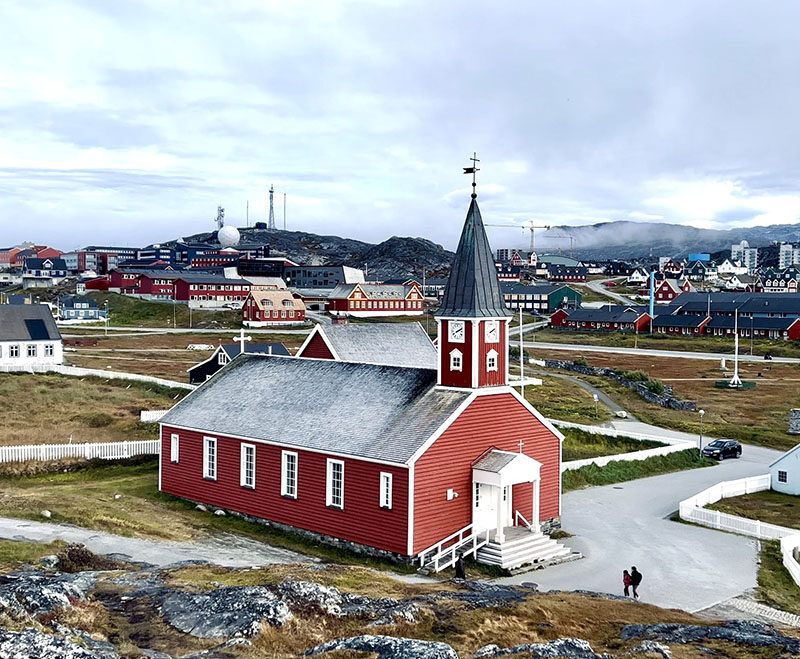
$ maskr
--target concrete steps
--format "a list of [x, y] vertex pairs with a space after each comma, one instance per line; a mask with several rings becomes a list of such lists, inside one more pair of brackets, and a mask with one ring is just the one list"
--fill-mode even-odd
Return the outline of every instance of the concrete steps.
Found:
[[510, 570], [514, 570], [526, 565], [537, 566], [542, 566], [579, 558], [571, 550], [560, 543], [539, 532], [533, 533], [527, 530], [519, 530], [507, 536], [502, 544], [493, 539], [485, 546], [478, 551], [477, 559], [482, 563], [496, 565]]

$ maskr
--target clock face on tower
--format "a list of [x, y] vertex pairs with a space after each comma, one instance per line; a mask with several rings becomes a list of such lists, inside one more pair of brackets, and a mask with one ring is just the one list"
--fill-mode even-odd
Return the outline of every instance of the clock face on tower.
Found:
[[465, 321], [449, 321], [448, 326], [449, 341], [452, 343], [463, 343], [465, 340]]
[[485, 322], [485, 341], [488, 343], [497, 343], [499, 340], [499, 322], [495, 320], [491, 320]]

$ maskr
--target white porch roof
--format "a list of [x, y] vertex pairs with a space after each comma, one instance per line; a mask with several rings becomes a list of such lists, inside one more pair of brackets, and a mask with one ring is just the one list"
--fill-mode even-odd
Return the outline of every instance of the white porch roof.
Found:
[[473, 482], [502, 487], [528, 482], [540, 481], [541, 463], [524, 454], [497, 450], [491, 450], [478, 461], [473, 467]]

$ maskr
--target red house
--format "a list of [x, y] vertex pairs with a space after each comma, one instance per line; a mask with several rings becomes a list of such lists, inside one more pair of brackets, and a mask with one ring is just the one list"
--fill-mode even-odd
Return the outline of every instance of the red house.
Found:
[[608, 305], [601, 308], [581, 308], [572, 310], [560, 309], [553, 314], [550, 319], [551, 326], [564, 329], [602, 331], [641, 332], [648, 332], [651, 318], [648, 313], [632, 306], [618, 305]]
[[682, 315], [662, 314], [657, 316], [653, 319], [652, 328], [653, 334], [690, 335], [701, 335], [705, 333], [705, 328], [711, 320], [711, 316], [695, 315]]
[[306, 318], [305, 311], [305, 305], [302, 299], [294, 297], [287, 289], [275, 289], [271, 290], [252, 290], [242, 306], [242, 314], [243, 324], [248, 327], [260, 327], [272, 325], [287, 325], [304, 323]]
[[338, 284], [330, 293], [328, 297], [328, 311], [334, 315], [361, 317], [371, 317], [401, 315], [422, 315], [424, 310], [424, 301], [421, 288], [417, 282], [413, 281], [406, 284], [378, 284], [372, 283]]
[[562, 557], [570, 551], [541, 533], [560, 524], [560, 460], [562, 435], [508, 384], [508, 326], [511, 316], [504, 304], [474, 193], [437, 320], [440, 337], [437, 368], [401, 367], [320, 359], [241, 354], [169, 411], [161, 420], [160, 491], [256, 518], [328, 542], [441, 569], [453, 564], [457, 551], [477, 554], [479, 559], [507, 567]]
[[[658, 302], [669, 302], [676, 298], [682, 293], [694, 292], [694, 288], [688, 279], [681, 281], [670, 278], [665, 278], [655, 284], [655, 300]], [[645, 293], [649, 295], [649, 290]]]

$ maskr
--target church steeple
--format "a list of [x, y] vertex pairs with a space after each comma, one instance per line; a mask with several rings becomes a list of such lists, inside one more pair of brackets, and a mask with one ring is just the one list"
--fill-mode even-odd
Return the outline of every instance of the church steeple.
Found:
[[494, 261], [478, 205], [474, 177], [477, 167], [465, 168], [465, 173], [473, 173], [473, 193], [441, 305], [436, 313], [439, 337], [439, 382], [443, 385], [469, 388], [506, 385], [508, 381], [507, 365], [508, 351], [508, 323], [512, 315], [507, 308], [502, 295]]

